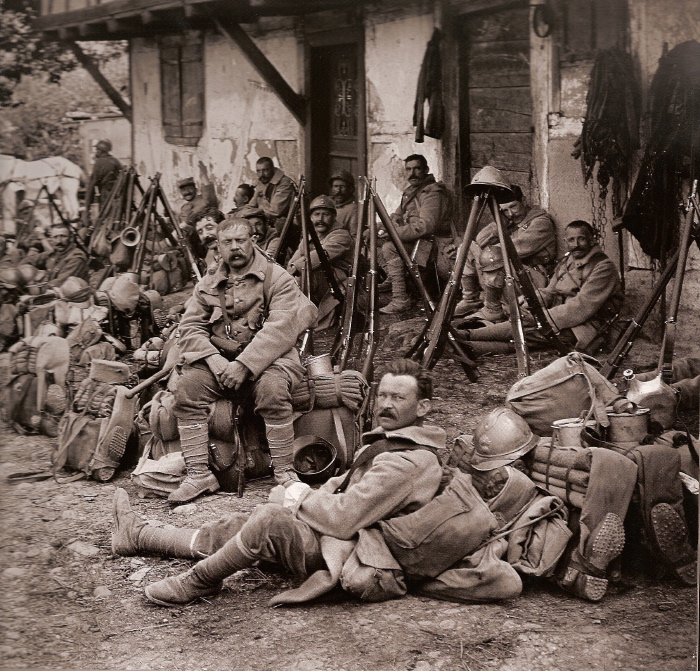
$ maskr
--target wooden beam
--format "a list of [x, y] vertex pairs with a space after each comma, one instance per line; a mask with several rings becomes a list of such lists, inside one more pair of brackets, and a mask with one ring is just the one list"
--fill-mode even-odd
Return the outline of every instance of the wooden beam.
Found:
[[130, 122], [132, 122], [132, 107], [124, 100], [120, 94], [104, 76], [97, 65], [91, 57], [83, 51], [81, 47], [75, 42], [69, 42], [68, 44], [79, 63], [84, 67], [115, 105]]
[[212, 15], [212, 19], [222, 34], [226, 36], [240, 48], [255, 68], [284, 104], [302, 126], [306, 125], [306, 102], [303, 97], [295, 92], [265, 55], [243, 29], [240, 25], [229, 17]]

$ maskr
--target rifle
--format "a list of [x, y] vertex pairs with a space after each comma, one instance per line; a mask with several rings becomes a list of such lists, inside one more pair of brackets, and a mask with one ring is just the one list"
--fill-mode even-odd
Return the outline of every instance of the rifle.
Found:
[[161, 173], [157, 173], [152, 179], [151, 186], [149, 187], [147, 200], [140, 232], [140, 238], [134, 256], [130, 270], [131, 273], [135, 273], [136, 277], [136, 282], [138, 283], [143, 265], [147, 240], [148, 231], [155, 205], [156, 197], [160, 186], [159, 184]]
[[[364, 228], [367, 209], [367, 190], [365, 185], [358, 200], [358, 226], [354, 249], [352, 271], [347, 281], [343, 314], [340, 321], [338, 332], [331, 351], [331, 356], [337, 360], [341, 370], [344, 370], [351, 352], [353, 335], [355, 310], [357, 302], [358, 277], [359, 273], [363, 239], [362, 235]], [[362, 183], [362, 177], [358, 177], [358, 185]]]
[[[323, 247], [314, 226], [307, 223], [307, 230], [310, 240], [314, 247], [318, 257], [321, 269], [328, 283], [330, 291], [337, 302], [342, 305], [345, 299], [343, 292], [338, 282], [326, 251]], [[300, 191], [303, 191], [302, 201], [306, 207], [307, 195], [305, 181], [301, 182]], [[310, 263], [310, 257], [305, 256], [307, 267]]]
[[555, 330], [547, 315], [546, 309], [539, 294], [533, 284], [530, 276], [520, 258], [510, 235], [508, 231], [504, 230], [505, 250], [517, 277], [521, 291], [527, 301], [529, 310], [536, 322], [536, 327], [561, 356], [566, 356], [570, 350], [559, 338], [559, 331]]
[[[284, 266], [288, 249], [288, 243], [291, 233], [292, 223], [299, 209], [301, 193], [298, 187], [293, 201], [290, 207], [279, 237], [279, 244], [274, 259], [275, 262]], [[304, 176], [301, 174], [299, 180], [300, 184], [304, 180]]]
[[615, 346], [600, 370], [601, 375], [610, 380], [614, 378], [617, 372], [630, 351], [637, 337], [676, 269], [679, 255], [678, 249], [668, 262], [664, 271], [649, 297], [640, 308], [618, 339]]
[[672, 364], [675, 345], [677, 319], [689, 247], [693, 237], [694, 219], [696, 214], [697, 186], [697, 180], [694, 180], [689, 202], [688, 210], [682, 227], [678, 251], [677, 268], [668, 316], [665, 323], [664, 334], [658, 368], [658, 372], [662, 380], [668, 384], [672, 383]]
[[[367, 202], [366, 212], [369, 235], [369, 243], [368, 300], [368, 313], [362, 346], [363, 352], [361, 372], [365, 379], [372, 385], [374, 374], [374, 358], [379, 342], [375, 335], [378, 328], [379, 303], [377, 249], [377, 231], [376, 214], [373, 201], [370, 197]], [[358, 220], [358, 237], [360, 237], [361, 220]], [[366, 412], [370, 412], [369, 404]]]
[[[301, 226], [301, 247], [303, 255], [306, 260], [303, 271], [302, 280], [302, 288], [310, 299], [311, 292], [311, 275], [309, 259], [310, 247], [309, 249], [308, 227], [308, 213], [307, 200], [305, 188], [303, 188], [304, 180], [302, 175], [300, 190]], [[313, 326], [309, 326], [302, 337], [302, 342], [299, 348], [300, 357], [306, 353], [313, 354]]]
[[[432, 315], [435, 309], [435, 305], [427, 292], [418, 267], [408, 254], [384, 205], [372, 186], [370, 185], [369, 190], [377, 212], [382, 223], [412, 279], [421, 296], [428, 316]], [[476, 363], [462, 344], [457, 341], [455, 330], [451, 325], [447, 327], [448, 333], [447, 338], [455, 359], [459, 361], [470, 381], [476, 381], [478, 376], [476, 370]]]
[[490, 198], [490, 207], [497, 229], [503, 255], [505, 278], [504, 292], [507, 298], [512, 332], [515, 346], [519, 377], [527, 377], [530, 373], [530, 365], [528, 351], [514, 281], [511, 263], [506, 245], [506, 238], [507, 234], [504, 229], [496, 196], [491, 193]]
[[122, 168], [119, 172], [116, 182], [105, 202], [101, 204], [99, 212], [94, 224], [87, 226], [87, 232], [85, 238], [88, 245], [89, 252], [92, 252], [92, 237], [99, 228], [106, 221], [108, 213], [113, 209], [113, 205], [117, 197], [121, 193], [127, 172], [127, 168]]
[[[192, 250], [181, 229], [179, 219], [172, 209], [163, 191], [162, 187], [158, 184], [157, 194], [162, 204], [168, 218], [172, 224], [175, 235], [177, 245], [190, 265], [195, 282], [201, 280], [202, 276], [198, 266], [196, 258]], [[167, 233], [167, 229], [164, 229]]]
[[431, 369], [444, 351], [448, 335], [448, 326], [452, 318], [457, 300], [460, 283], [470, 246], [475, 237], [478, 224], [486, 206], [485, 194], [476, 194], [473, 198], [468, 221], [447, 285], [436, 310], [409, 352], [409, 357], [421, 361], [425, 367]]

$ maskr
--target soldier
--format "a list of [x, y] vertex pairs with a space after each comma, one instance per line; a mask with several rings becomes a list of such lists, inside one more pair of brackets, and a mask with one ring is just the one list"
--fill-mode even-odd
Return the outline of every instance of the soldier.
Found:
[[[619, 312], [623, 301], [623, 296], [619, 274], [614, 264], [595, 241], [595, 231], [587, 221], [575, 220], [566, 226], [565, 239], [568, 251], [557, 265], [547, 286], [539, 291], [547, 310], [549, 319], [563, 341], [581, 351], [592, 351], [609, 328]], [[465, 331], [468, 339], [477, 353], [503, 351], [502, 343], [513, 340], [509, 321]], [[533, 345], [546, 345], [546, 341], [535, 327], [535, 320], [525, 308], [522, 315], [527, 341]]]
[[[443, 182], [437, 182], [429, 170], [426, 158], [419, 154], [412, 154], [405, 159], [405, 169], [409, 185], [403, 193], [400, 206], [392, 216], [392, 220], [397, 228], [397, 233], [404, 244], [413, 243], [421, 239], [432, 239], [437, 234], [451, 234], [452, 201], [449, 192]], [[382, 247], [386, 271], [391, 283], [392, 298], [389, 304], [379, 310], [385, 314], [398, 314], [410, 309], [411, 301], [407, 291], [405, 269], [398, 252], [392, 242], [385, 242]], [[386, 240], [386, 232], [381, 229], [378, 232], [380, 239]]]
[[348, 230], [353, 237], [357, 234], [358, 223], [357, 220], [357, 202], [355, 196], [355, 182], [353, 177], [347, 170], [339, 170], [334, 173], [329, 180], [330, 190], [330, 195], [335, 203], [336, 209], [336, 218], [340, 227]]
[[199, 212], [193, 220], [194, 226], [201, 246], [207, 251], [204, 260], [206, 268], [219, 260], [217, 232], [218, 224], [223, 221], [226, 217], [221, 211], [214, 207], [209, 207]]
[[[146, 597], [152, 602], [165, 606], [181, 605], [220, 592], [224, 578], [261, 560], [280, 563], [299, 576], [315, 575], [298, 591], [303, 600], [318, 596], [334, 587], [325, 561], [328, 544], [340, 545], [346, 561], [360, 531], [377, 523], [420, 508], [433, 498], [441, 484], [442, 470], [437, 454], [445, 447], [445, 431], [436, 426], [423, 424], [431, 408], [432, 380], [429, 373], [413, 361], [398, 360], [388, 363], [380, 380], [377, 397], [377, 427], [363, 436], [364, 450], [359, 451], [349, 474], [337, 476], [315, 491], [303, 483], [273, 489], [268, 503], [257, 507], [251, 515], [238, 513], [195, 529], [164, 529], [146, 524], [131, 510], [125, 490], [117, 489], [114, 501], [114, 529], [111, 548], [114, 554], [131, 555], [147, 551], [190, 559], [203, 559], [186, 573], [153, 583], [146, 588]], [[367, 592], [377, 588], [378, 576], [374, 574]]]
[[187, 476], [179, 488], [169, 496], [170, 501], [180, 503], [192, 500], [201, 494], [219, 489], [218, 481], [208, 466], [209, 439], [207, 422], [211, 403], [220, 398], [254, 402], [257, 413], [263, 418], [276, 479], [279, 484], [298, 480], [292, 466], [292, 447], [294, 439], [291, 387], [302, 379], [304, 371], [295, 346], [299, 336], [315, 322], [317, 309], [302, 293], [290, 275], [255, 248], [253, 237], [255, 229], [247, 219], [231, 216], [218, 225], [219, 264], [209, 268], [207, 273], [195, 287], [180, 324], [179, 348], [185, 364], [175, 392], [174, 414], [177, 419]]
[[37, 227], [35, 232], [45, 251], [41, 252], [34, 250], [30, 251], [24, 259], [24, 263], [34, 266], [39, 269], [48, 271], [42, 281], [46, 286], [54, 288], [59, 286], [70, 276], [88, 280], [88, 258], [85, 252], [77, 246], [73, 232], [67, 224], [58, 224], [51, 227], [48, 239], [41, 228]]
[[271, 258], [275, 259], [279, 243], [279, 237], [275, 228], [270, 226], [263, 210], [259, 208], [244, 206], [238, 210], [238, 215], [250, 221], [253, 225], [255, 229], [255, 233], [254, 237], [256, 245]]
[[[340, 285], [346, 282], [351, 270], [353, 259], [353, 241], [349, 231], [341, 227], [336, 218], [335, 202], [330, 197], [323, 195], [313, 199], [309, 209], [311, 222], [328, 257], [336, 279]], [[330, 295], [328, 281], [321, 267], [317, 251], [311, 245], [310, 252], [311, 285], [310, 290], [311, 299], [319, 308], [319, 320], [316, 328], [320, 329], [329, 327], [333, 318], [333, 312], [339, 303]], [[287, 270], [300, 281], [303, 276], [306, 262], [301, 245], [292, 256], [287, 266]]]
[[239, 211], [247, 205], [248, 205], [255, 193], [255, 189], [252, 185], [245, 183], [238, 185], [233, 197], [235, 207], [227, 213], [229, 214], [233, 214]]
[[180, 213], [181, 221], [189, 226], [193, 226], [195, 218], [199, 215], [200, 212], [209, 207], [218, 208], [218, 201], [212, 184], [207, 184], [203, 185], [201, 193], [198, 190], [194, 178], [189, 177], [179, 181], [178, 185], [182, 198], [186, 201], [181, 208]]
[[[514, 200], [510, 194], [500, 198], [499, 206], [519, 257], [529, 271], [534, 284], [540, 288], [546, 286], [556, 258], [556, 233], [554, 221], [542, 208], [528, 205], [519, 186], [511, 185]], [[500, 256], [499, 239], [495, 222], [492, 222], [479, 232], [470, 249], [462, 280], [463, 298], [455, 309], [455, 316], [464, 316], [475, 312], [474, 318], [497, 324], [506, 320], [502, 305], [502, 295], [505, 284], [502, 260], [499, 267], [494, 267], [494, 254]], [[478, 310], [481, 304], [479, 293], [480, 285], [484, 292], [483, 308]]]
[[287, 213], [295, 195], [295, 187], [293, 181], [280, 169], [275, 167], [271, 157], [261, 157], [256, 163], [256, 171], [258, 175], [258, 182], [255, 186], [255, 192], [249, 203], [251, 207], [262, 209], [270, 222], [275, 226], [276, 230], [280, 235]]
[[99, 198], [97, 202], [101, 205], [106, 200], [114, 186], [122, 166], [119, 160], [111, 154], [112, 144], [110, 140], [105, 139], [99, 141], [95, 146], [95, 160], [92, 174], [87, 185], [85, 195], [85, 207], [83, 215], [83, 221], [86, 227], [89, 223], [91, 205], [95, 201], [94, 194], [96, 186], [99, 192]]

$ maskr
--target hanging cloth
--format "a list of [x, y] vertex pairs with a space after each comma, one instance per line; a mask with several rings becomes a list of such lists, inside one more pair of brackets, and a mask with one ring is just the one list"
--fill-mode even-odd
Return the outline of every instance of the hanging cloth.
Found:
[[650, 112], [651, 134], [634, 187], [623, 216], [623, 224], [638, 241], [644, 253], [656, 259], [669, 257], [678, 244], [680, 213], [677, 203], [681, 202], [683, 179], [700, 176], [700, 45], [695, 39], [678, 45], [661, 59], [650, 89]]
[[[435, 27], [432, 37], [428, 44], [419, 75], [414, 107], [413, 124], [416, 128], [415, 139], [416, 143], [423, 143], [425, 135], [438, 139], [442, 137], [445, 127], [445, 112], [442, 97], [442, 66], [440, 44], [442, 37], [441, 31]], [[429, 106], [427, 119], [424, 119], [424, 102], [427, 98]]]

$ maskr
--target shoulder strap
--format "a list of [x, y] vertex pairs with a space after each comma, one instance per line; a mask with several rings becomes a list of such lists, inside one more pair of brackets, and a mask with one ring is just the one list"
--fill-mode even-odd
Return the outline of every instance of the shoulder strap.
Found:
[[269, 259], [263, 283], [263, 321], [266, 320], [269, 315], [270, 292], [272, 284], [272, 276], [275, 264], [273, 260]]
[[335, 491], [335, 493], [342, 493], [347, 489], [350, 480], [355, 471], [361, 466], [373, 460], [377, 456], [385, 452], [421, 450], [429, 451], [436, 455], [435, 448], [423, 445], [419, 445], [409, 442], [394, 442], [384, 439], [380, 439], [375, 442], [364, 450], [355, 460], [352, 464], [344, 480]]

